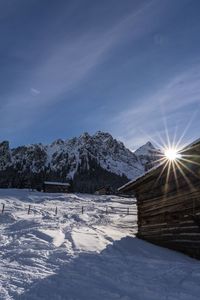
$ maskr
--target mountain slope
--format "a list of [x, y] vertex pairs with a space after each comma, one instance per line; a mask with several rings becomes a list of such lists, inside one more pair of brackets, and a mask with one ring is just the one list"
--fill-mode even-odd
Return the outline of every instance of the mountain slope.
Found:
[[73, 181], [74, 189], [77, 191], [92, 192], [97, 188], [103, 185], [111, 185], [114, 189], [131, 179], [140, 175], [149, 167], [155, 159], [154, 151], [156, 151], [153, 145], [149, 142], [140, 148], [134, 153], [125, 147], [123, 143], [113, 138], [109, 133], [98, 132], [92, 136], [87, 133], [82, 134], [79, 138], [75, 138], [65, 141], [60, 139], [55, 141], [49, 145], [36, 144], [27, 146], [18, 147], [11, 150], [7, 141], [0, 143], [0, 187], [26, 187], [41, 188], [44, 180], [50, 180]]

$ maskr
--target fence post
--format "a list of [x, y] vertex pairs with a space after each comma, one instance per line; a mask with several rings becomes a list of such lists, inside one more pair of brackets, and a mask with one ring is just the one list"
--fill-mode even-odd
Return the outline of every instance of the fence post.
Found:
[[6, 204], [2, 204], [2, 215], [4, 213], [5, 205]]
[[84, 207], [82, 205], [82, 215], [84, 211]]
[[55, 210], [55, 215], [57, 215], [57, 206]]
[[129, 208], [127, 208], [127, 215], [129, 215]]
[[30, 213], [31, 205], [29, 205], [28, 210], [28, 216]]

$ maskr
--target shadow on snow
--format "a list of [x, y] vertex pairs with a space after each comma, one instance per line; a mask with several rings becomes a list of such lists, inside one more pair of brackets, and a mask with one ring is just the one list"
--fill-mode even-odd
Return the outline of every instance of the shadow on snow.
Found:
[[53, 275], [36, 282], [22, 295], [13, 299], [22, 300], [83, 300], [111, 300], [115, 299], [132, 300], [160, 300], [164, 299], [177, 300], [190, 300], [199, 299], [200, 291], [200, 263], [188, 257], [170, 250], [155, 246], [139, 239], [130, 237], [126, 237], [110, 245], [100, 253], [85, 253], [80, 255], [64, 265]]

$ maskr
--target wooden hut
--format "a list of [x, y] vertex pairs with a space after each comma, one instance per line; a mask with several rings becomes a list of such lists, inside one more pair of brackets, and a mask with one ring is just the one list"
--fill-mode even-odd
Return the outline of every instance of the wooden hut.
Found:
[[200, 140], [185, 148], [181, 158], [177, 159], [176, 164], [171, 163], [171, 167], [164, 168], [164, 165], [160, 165], [139, 178], [126, 184], [119, 189], [119, 192], [133, 195], [137, 198], [138, 218], [138, 237], [158, 245], [181, 251], [193, 257], [200, 258]]
[[53, 193], [67, 193], [69, 192], [70, 184], [68, 183], [59, 182], [45, 181], [43, 184], [43, 190], [44, 192]]
[[112, 190], [110, 186], [104, 186], [100, 188], [95, 191], [95, 195], [108, 195], [112, 194]]

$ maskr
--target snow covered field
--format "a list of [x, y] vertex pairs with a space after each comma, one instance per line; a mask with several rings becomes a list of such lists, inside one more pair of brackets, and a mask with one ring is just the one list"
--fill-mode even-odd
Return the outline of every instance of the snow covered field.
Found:
[[[5, 211], [0, 217], [0, 299], [39, 300], [45, 299], [52, 300], [111, 300], [115, 299], [130, 300], [194, 300], [200, 299], [200, 262], [178, 253], [149, 244], [134, 237], [136, 230], [136, 208], [133, 199], [128, 199], [111, 196], [97, 196], [78, 194], [45, 194], [37, 192], [29, 192], [25, 190], [6, 190], [0, 189], [0, 209], [5, 203]], [[28, 213], [28, 206], [31, 205], [30, 215]], [[57, 216], [55, 212], [57, 206]], [[129, 206], [129, 216], [127, 210]]]

